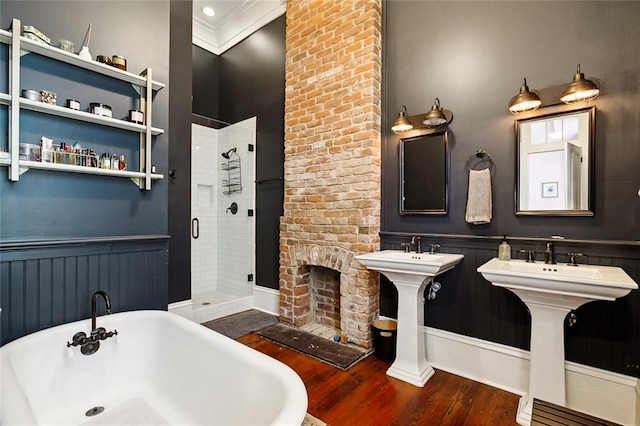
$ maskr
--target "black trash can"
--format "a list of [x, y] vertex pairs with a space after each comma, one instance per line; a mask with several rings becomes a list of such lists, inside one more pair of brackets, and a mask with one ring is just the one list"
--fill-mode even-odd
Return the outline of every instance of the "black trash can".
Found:
[[377, 359], [383, 361], [393, 361], [396, 356], [397, 334], [397, 321], [393, 320], [374, 320], [372, 326], [374, 351]]

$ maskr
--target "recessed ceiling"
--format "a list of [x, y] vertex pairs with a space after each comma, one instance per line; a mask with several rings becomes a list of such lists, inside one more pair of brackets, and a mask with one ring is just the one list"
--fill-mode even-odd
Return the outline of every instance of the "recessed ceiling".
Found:
[[[193, 0], [193, 44], [210, 51], [215, 54], [221, 54], [263, 26], [285, 13], [286, 9], [286, 0]], [[211, 17], [207, 16], [202, 12], [205, 5], [213, 8], [216, 14]]]

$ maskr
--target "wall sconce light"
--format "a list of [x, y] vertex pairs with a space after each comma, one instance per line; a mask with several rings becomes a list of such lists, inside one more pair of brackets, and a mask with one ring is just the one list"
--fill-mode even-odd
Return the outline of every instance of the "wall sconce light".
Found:
[[406, 106], [403, 105], [398, 116], [394, 121], [390, 129], [395, 133], [398, 134], [413, 130], [437, 128], [449, 124], [453, 118], [453, 114], [450, 110], [442, 109], [438, 98], [435, 98], [435, 100], [430, 111], [424, 115], [420, 114], [418, 115], [408, 116]]
[[439, 98], [435, 98], [434, 104], [433, 104], [431, 109], [425, 116], [423, 123], [428, 127], [436, 127], [441, 125], [446, 124], [447, 120], [441, 107], [440, 104]]
[[542, 103], [540, 99], [536, 93], [530, 91], [527, 85], [526, 78], [524, 78], [524, 84], [519, 88], [519, 93], [510, 100], [509, 105], [509, 110], [512, 114], [516, 114], [521, 112], [530, 111], [537, 109]]
[[580, 72], [580, 66], [578, 63], [577, 67], [577, 71], [573, 78], [572, 82], [562, 94], [560, 100], [565, 103], [568, 104], [579, 102], [587, 102], [596, 98], [599, 94], [599, 89], [595, 83], [590, 80], [584, 78], [584, 74]]
[[403, 105], [398, 116], [394, 121], [392, 125], [391, 130], [396, 134], [411, 130], [413, 129], [413, 125], [408, 118], [406, 106]]

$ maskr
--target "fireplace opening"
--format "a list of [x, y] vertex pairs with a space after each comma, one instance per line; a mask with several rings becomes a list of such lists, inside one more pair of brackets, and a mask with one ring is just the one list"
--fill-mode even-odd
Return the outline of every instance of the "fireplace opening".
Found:
[[281, 269], [280, 300], [279, 312], [281, 321], [317, 335], [331, 339], [339, 338], [341, 342], [346, 342], [368, 349], [372, 347], [371, 323], [378, 316], [379, 302], [379, 284], [377, 272], [368, 270], [355, 260], [353, 252], [339, 247], [315, 245], [292, 244], [285, 246]]
[[309, 286], [311, 307], [310, 314], [310, 322], [334, 328], [336, 331], [340, 331], [341, 327], [340, 323], [341, 319], [340, 314], [340, 272], [332, 269], [320, 266], [310, 266], [309, 271]]

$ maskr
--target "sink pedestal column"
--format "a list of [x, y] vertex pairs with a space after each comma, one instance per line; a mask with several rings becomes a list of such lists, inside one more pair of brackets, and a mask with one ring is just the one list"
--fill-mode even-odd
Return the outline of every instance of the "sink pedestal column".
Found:
[[516, 421], [522, 425], [529, 425], [531, 421], [533, 399], [537, 398], [561, 406], [565, 406], [565, 389], [564, 322], [568, 313], [588, 302], [603, 300], [612, 301], [626, 295], [638, 286], [621, 268], [609, 266], [585, 265], [580, 267], [534, 263], [517, 260], [505, 261], [493, 258], [476, 269], [495, 286], [510, 290], [528, 306], [531, 316], [530, 365], [529, 392], [520, 399]]
[[393, 282], [398, 292], [397, 347], [395, 360], [387, 371], [387, 375], [420, 387], [424, 385], [434, 373], [432, 366], [427, 362], [426, 355], [424, 331], [424, 291], [426, 287], [433, 279], [420, 276], [407, 274], [393, 274]]
[[531, 316], [530, 366], [529, 385], [529, 392], [520, 398], [516, 420], [519, 425], [530, 425], [532, 413], [533, 398], [537, 398], [561, 406], [565, 406], [565, 380], [564, 323], [566, 316], [575, 309], [590, 300], [580, 297], [552, 295], [519, 289], [510, 289], [528, 306]]
[[413, 253], [390, 250], [377, 252], [356, 256], [358, 260], [370, 269], [375, 270], [386, 276], [394, 285], [398, 291], [397, 346], [395, 361], [387, 371], [387, 375], [420, 387], [424, 385], [435, 372], [426, 359], [426, 354], [424, 330], [424, 291], [426, 286], [433, 281], [433, 278], [452, 269], [465, 257], [461, 254], [439, 253]]

